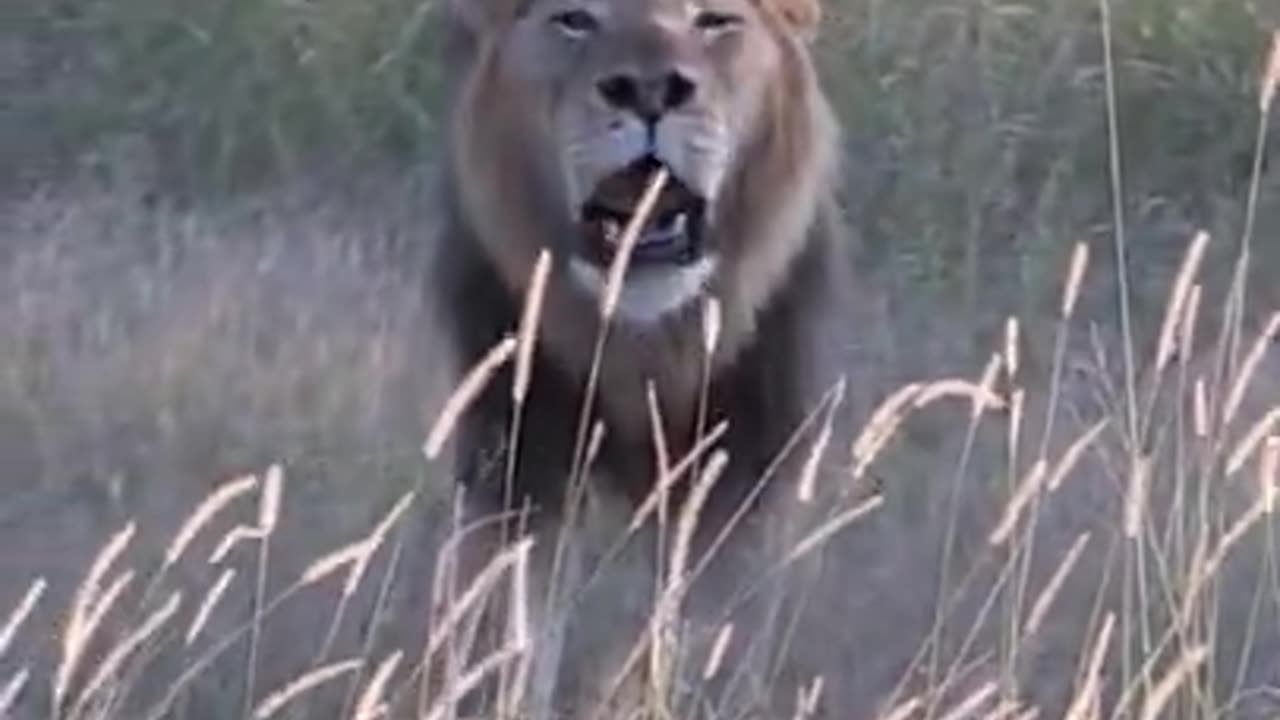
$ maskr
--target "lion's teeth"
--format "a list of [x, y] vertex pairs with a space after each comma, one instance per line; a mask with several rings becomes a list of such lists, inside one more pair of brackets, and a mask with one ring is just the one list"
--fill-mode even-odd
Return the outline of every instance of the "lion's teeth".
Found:
[[688, 218], [687, 213], [680, 213], [675, 217], [671, 223], [671, 227], [670, 231], [672, 235], [680, 235], [684, 233], [686, 229]]
[[[645, 228], [637, 239], [638, 244], [661, 243], [670, 242], [679, 238], [686, 233], [689, 221], [689, 214], [683, 212], [659, 219], [656, 223]], [[623, 232], [623, 224], [615, 218], [602, 218], [599, 222], [603, 241], [609, 245], [616, 246], [620, 244]]]

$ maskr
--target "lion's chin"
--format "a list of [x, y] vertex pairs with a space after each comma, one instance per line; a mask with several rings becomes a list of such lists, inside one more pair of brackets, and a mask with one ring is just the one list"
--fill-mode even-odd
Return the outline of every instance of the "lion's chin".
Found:
[[[691, 262], [680, 264], [632, 265], [627, 269], [617, 305], [618, 319], [636, 325], [652, 325], [684, 307], [704, 293], [717, 269], [718, 259], [715, 254], [703, 254]], [[603, 294], [607, 271], [594, 263], [575, 256], [570, 262], [571, 275], [577, 284], [594, 298], [598, 298]]]

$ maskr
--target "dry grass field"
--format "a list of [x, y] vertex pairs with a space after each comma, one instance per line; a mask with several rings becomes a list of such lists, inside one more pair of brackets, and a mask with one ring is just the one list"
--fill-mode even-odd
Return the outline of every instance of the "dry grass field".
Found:
[[[846, 210], [858, 244], [859, 345], [847, 378], [865, 433], [834, 448], [875, 479], [879, 493], [865, 512], [779, 508], [763, 518], [787, 527], [795, 562], [763, 557], [751, 578], [708, 576], [778, 602], [768, 627], [690, 626], [687, 641], [772, 652], [764, 665], [692, 668], [687, 686], [654, 685], [611, 718], [1280, 718], [1280, 251], [1271, 101], [1280, 67], [1280, 13], [1261, 0], [831, 0], [818, 56], [847, 132]], [[1, 26], [0, 145], [0, 718], [461, 718], [454, 691], [529, 657], [527, 643], [495, 657], [465, 656], [452, 641], [475, 608], [521, 573], [522, 556], [503, 554], [471, 592], [450, 586], [453, 491], [449, 468], [424, 456], [423, 444], [450, 392], [451, 357], [436, 337], [420, 271], [431, 259], [430, 170], [437, 112], [429, 3], [231, 0], [18, 0]], [[603, 602], [648, 617], [655, 604], [622, 574], [601, 584]], [[591, 667], [591, 637], [610, 625], [584, 614], [568, 671]]]

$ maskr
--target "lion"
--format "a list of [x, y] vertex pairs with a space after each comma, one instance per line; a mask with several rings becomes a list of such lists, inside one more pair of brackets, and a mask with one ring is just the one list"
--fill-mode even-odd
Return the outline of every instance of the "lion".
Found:
[[[659, 471], [651, 396], [662, 425], [656, 432], [669, 459], [687, 453], [711, 426], [727, 423], [719, 442], [729, 460], [698, 525], [702, 538], [781, 487], [804, 465], [797, 432], [813, 432], [813, 410], [842, 388], [852, 258], [838, 203], [840, 128], [819, 80], [810, 48], [821, 18], [820, 0], [450, 0], [444, 5], [447, 112], [440, 193], [442, 232], [432, 280], [459, 363], [473, 363], [518, 326], [536, 262], [545, 250], [552, 259], [537, 327], [532, 380], [512, 458], [510, 373], [490, 383], [461, 420], [456, 447], [456, 468], [472, 513], [525, 509], [521, 525], [546, 549], [548, 535], [568, 530], [570, 468], [581, 461], [584, 391], [597, 371], [592, 409], [604, 432], [591, 466], [588, 494], [616, 502], [613, 526], [653, 492]], [[654, 174], [667, 177], [634, 241], [613, 315], [599, 312], [611, 262]], [[555, 678], [538, 674], [531, 694], [546, 712]], [[717, 308], [714, 343], [707, 340], [709, 307]]]

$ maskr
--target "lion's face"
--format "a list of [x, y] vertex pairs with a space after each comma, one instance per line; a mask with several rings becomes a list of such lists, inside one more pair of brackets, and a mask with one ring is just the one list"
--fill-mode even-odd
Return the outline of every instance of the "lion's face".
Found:
[[[539, 226], [548, 245], [567, 262], [571, 279], [586, 294], [599, 294], [616, 246], [653, 172], [664, 166], [670, 177], [637, 241], [619, 305], [623, 317], [645, 324], [687, 304], [714, 281], [727, 257], [742, 253], [741, 221], [743, 188], [732, 180], [762, 163], [758, 155], [779, 129], [770, 125], [768, 104], [783, 78], [785, 19], [758, 0], [507, 0], [507, 18], [491, 8], [489, 57], [479, 70], [490, 92], [505, 96], [490, 99], [491, 114], [505, 112], [505, 118], [470, 115], [470, 122], [487, 126], [465, 130], [490, 148], [472, 147], [468, 162], [483, 163], [484, 153], [510, 141], [525, 159], [522, 168], [506, 168], [526, 181], [524, 193], [537, 195], [537, 209], [519, 214]], [[504, 179], [489, 177], [491, 192], [505, 184]], [[481, 4], [498, 0], [457, 0]]]
[[538, 82], [546, 89], [549, 112], [544, 129], [551, 181], [564, 186], [564, 211], [576, 228], [571, 246], [573, 275], [589, 290], [598, 292], [605, 269], [652, 171], [665, 165], [671, 178], [636, 243], [622, 304], [623, 312], [644, 320], [683, 305], [709, 281], [717, 266], [716, 209], [732, 163], [755, 129], [749, 120], [758, 116], [766, 78], [773, 73], [777, 55], [760, 36], [766, 32], [755, 9], [745, 0], [718, 0], [693, 4], [682, 0], [545, 0], [517, 22], [511, 38], [518, 48], [525, 43], [549, 62], [543, 64]]

